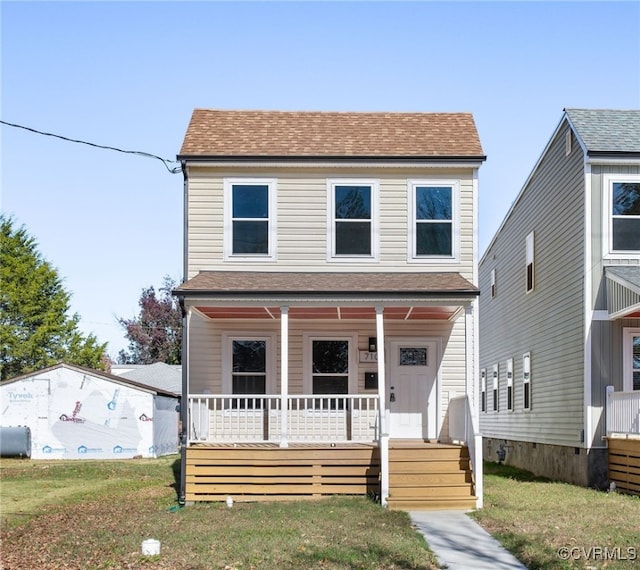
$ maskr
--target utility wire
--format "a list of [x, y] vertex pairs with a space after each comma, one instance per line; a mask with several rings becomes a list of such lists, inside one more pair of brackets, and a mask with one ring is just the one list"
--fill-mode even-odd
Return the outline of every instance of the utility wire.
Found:
[[179, 161], [165, 159], [153, 154], [140, 151], [125, 150], [118, 148], [70, 138], [56, 134], [45, 132], [21, 125], [12, 123], [0, 119], [0, 123], [12, 127], [18, 128], [41, 135], [48, 136], [75, 143], [82, 144], [97, 148], [115, 151], [127, 154], [131, 154], [159, 160], [162, 162], [169, 172], [173, 174], [180, 173], [182, 170], [180, 166], [174, 167], [168, 165], [172, 163], [177, 164]]

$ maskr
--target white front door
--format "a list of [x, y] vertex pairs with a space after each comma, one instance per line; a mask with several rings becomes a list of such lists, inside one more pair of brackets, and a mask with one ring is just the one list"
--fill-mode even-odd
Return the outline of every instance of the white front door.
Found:
[[414, 438], [433, 439], [437, 438], [436, 429], [436, 383], [437, 367], [436, 342], [412, 339], [405, 341], [390, 341], [389, 346], [389, 371], [387, 383], [387, 403], [390, 413], [389, 433], [391, 438]]

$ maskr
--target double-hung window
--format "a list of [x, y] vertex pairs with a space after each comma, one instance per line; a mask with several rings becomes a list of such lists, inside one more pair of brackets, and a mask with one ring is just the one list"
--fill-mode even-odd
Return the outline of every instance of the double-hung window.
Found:
[[498, 365], [493, 365], [493, 372], [492, 377], [493, 375], [492, 398], [492, 408], [494, 412], [498, 412], [499, 400], [499, 370]]
[[514, 408], [513, 387], [513, 359], [509, 359], [506, 364], [507, 364], [506, 368], [507, 380], [507, 410], [512, 412]]
[[531, 410], [531, 357], [530, 353], [523, 354], [523, 410]]
[[623, 365], [624, 369], [623, 376], [623, 391], [633, 391], [640, 390], [640, 328], [625, 328], [623, 331]]
[[345, 260], [351, 261], [359, 259], [368, 260], [377, 258], [377, 217], [378, 183], [371, 180], [328, 180], [329, 205], [328, 210], [328, 225], [329, 229], [328, 250], [328, 257], [334, 261]]
[[273, 339], [269, 336], [253, 337], [240, 334], [223, 334], [223, 342], [226, 350], [223, 362], [223, 392], [234, 396], [231, 401], [231, 408], [250, 409], [261, 408], [263, 398], [259, 398], [272, 390], [270, 379], [273, 377], [272, 360], [270, 349]]
[[276, 229], [276, 200], [275, 196], [276, 188], [275, 180], [269, 179], [225, 179], [225, 218], [224, 222], [225, 232], [225, 260], [244, 260], [249, 259], [254, 261], [275, 259], [276, 246], [275, 241]]
[[487, 397], [486, 374], [486, 369], [482, 369], [481, 372], [481, 411], [486, 413], [487, 409]]
[[640, 176], [605, 176], [605, 194], [607, 201], [606, 211], [609, 218], [607, 235], [608, 247], [604, 254], [615, 256], [625, 256], [631, 254], [640, 254]]
[[347, 395], [353, 387], [353, 376], [356, 366], [352, 360], [356, 342], [353, 335], [345, 336], [325, 336], [305, 335], [305, 366], [306, 370], [305, 381], [305, 390], [315, 395], [326, 395], [326, 398], [314, 399], [313, 408], [327, 410], [344, 409], [344, 400], [338, 396]]
[[459, 194], [458, 183], [453, 181], [410, 181], [409, 209], [409, 260], [433, 259], [446, 260], [455, 260], [458, 256], [458, 222], [457, 217]]

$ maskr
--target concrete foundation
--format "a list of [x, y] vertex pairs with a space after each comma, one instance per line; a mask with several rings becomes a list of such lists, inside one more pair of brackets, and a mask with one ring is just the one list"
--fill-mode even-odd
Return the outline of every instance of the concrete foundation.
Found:
[[485, 460], [495, 462], [499, 460], [498, 451], [504, 450], [504, 457], [502, 463], [529, 471], [536, 475], [583, 486], [604, 489], [608, 488], [607, 449], [601, 448], [588, 450], [581, 447], [571, 447], [492, 438], [483, 438], [483, 451]]

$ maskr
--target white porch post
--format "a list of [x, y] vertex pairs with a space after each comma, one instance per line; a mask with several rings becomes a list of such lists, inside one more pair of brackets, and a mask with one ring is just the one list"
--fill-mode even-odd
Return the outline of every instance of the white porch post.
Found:
[[385, 351], [384, 323], [382, 306], [376, 306], [377, 357], [378, 388], [379, 402], [379, 437], [381, 468], [381, 505], [386, 507], [389, 493], [389, 439], [386, 402]]
[[281, 315], [281, 397], [281, 424], [280, 447], [288, 447], [288, 333], [288, 307], [283, 305], [280, 309]]
[[465, 341], [466, 363], [466, 393], [471, 415], [471, 428], [466, 435], [467, 444], [471, 457], [475, 485], [476, 503], [476, 508], [483, 508], [483, 443], [479, 425], [479, 396], [478, 374], [479, 366], [478, 343], [479, 339], [477, 318], [475, 309], [477, 302], [473, 301], [465, 306]]

